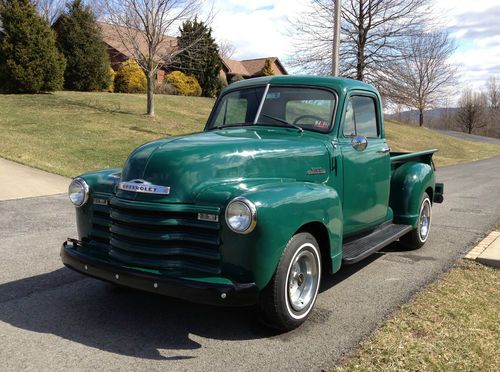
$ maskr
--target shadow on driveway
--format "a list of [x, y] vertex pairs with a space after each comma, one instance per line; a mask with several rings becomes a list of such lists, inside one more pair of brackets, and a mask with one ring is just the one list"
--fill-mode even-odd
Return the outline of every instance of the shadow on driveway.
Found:
[[[62, 268], [52, 272], [3, 284], [0, 285], [0, 320], [16, 327], [34, 332], [52, 334], [68, 340], [98, 349], [122, 355], [155, 360], [175, 360], [195, 358], [191, 355], [183, 355], [182, 351], [199, 349], [203, 346], [195, 340], [197, 336], [219, 340], [252, 340], [270, 337], [280, 337], [293, 338], [294, 334], [300, 334], [301, 328], [285, 335], [281, 335], [261, 325], [258, 320], [255, 307], [240, 308], [220, 307], [195, 304], [163, 296], [117, 287], [101, 281], [85, 277], [66, 268]], [[325, 276], [319, 292], [327, 291], [333, 286], [348, 278], [384, 254], [376, 254], [355, 265], [345, 266], [337, 274]], [[321, 319], [321, 315], [313, 312], [309, 323], [328, 322], [329, 318]]]

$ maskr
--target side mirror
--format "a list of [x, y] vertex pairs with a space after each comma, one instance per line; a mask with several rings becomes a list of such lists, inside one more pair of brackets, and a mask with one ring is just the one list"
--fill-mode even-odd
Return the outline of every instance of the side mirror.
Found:
[[368, 144], [368, 141], [366, 137], [357, 135], [353, 138], [351, 142], [352, 147], [357, 151], [364, 151], [366, 148]]

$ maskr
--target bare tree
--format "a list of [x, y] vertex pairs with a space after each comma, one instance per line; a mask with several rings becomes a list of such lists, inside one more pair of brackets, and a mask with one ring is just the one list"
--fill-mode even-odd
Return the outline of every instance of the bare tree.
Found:
[[178, 48], [174, 38], [166, 35], [174, 35], [182, 22], [196, 16], [200, 10], [200, 0], [104, 0], [106, 9], [106, 20], [111, 23], [117, 36], [130, 55], [136, 60], [146, 75], [147, 81], [147, 114], [154, 117], [154, 85], [158, 69], [171, 64], [177, 54], [186, 49], [194, 46], [195, 42], [182, 49]]
[[229, 40], [225, 39], [220, 39], [217, 44], [219, 49], [219, 53], [221, 57], [231, 59], [236, 52], [236, 48], [235, 45], [230, 42]]
[[488, 101], [488, 120], [486, 134], [489, 136], [499, 137], [500, 133], [500, 78], [496, 75], [492, 75], [489, 79], [486, 84], [486, 93]]
[[474, 92], [467, 88], [463, 93], [458, 103], [457, 116], [457, 120], [461, 127], [470, 134], [471, 134], [474, 129], [481, 128], [486, 126], [486, 116], [487, 98], [485, 94], [481, 92]]
[[456, 68], [448, 62], [450, 57], [455, 52], [455, 46], [445, 32], [431, 32], [413, 36], [408, 39], [408, 49], [409, 55], [405, 58], [392, 64], [391, 73], [380, 77], [381, 81], [380, 87], [383, 95], [391, 101], [409, 108], [419, 110], [419, 125], [424, 126], [424, 111], [435, 106], [441, 102], [447, 88], [455, 82]]
[[498, 76], [494, 75], [489, 78], [489, 79], [486, 84], [486, 93], [488, 97], [488, 101], [489, 107], [495, 110], [499, 110], [500, 108], [500, 80]]
[[39, 14], [51, 25], [56, 21], [63, 12], [65, 8], [66, 0], [35, 0], [35, 4]]
[[[342, 4], [341, 38], [340, 49], [340, 75], [374, 83], [380, 72], [387, 71], [389, 62], [400, 59], [405, 53], [403, 40], [410, 36], [414, 35], [422, 28], [424, 23], [430, 17], [430, 0], [344, 0]], [[297, 41], [294, 55], [291, 60], [291, 64], [310, 73], [327, 75], [331, 73], [333, 50], [332, 46], [334, 34], [334, 5], [336, 0], [311, 0], [310, 11], [293, 20], [294, 36]]]
[[[70, 0], [34, 0], [33, 2], [35, 5], [39, 15], [43, 17], [51, 26], [57, 21], [59, 17], [64, 11], [66, 6], [70, 4]], [[101, 0], [85, 0], [81, 2], [83, 2], [86, 6], [90, 7], [97, 18], [100, 18], [103, 12], [101, 5]]]

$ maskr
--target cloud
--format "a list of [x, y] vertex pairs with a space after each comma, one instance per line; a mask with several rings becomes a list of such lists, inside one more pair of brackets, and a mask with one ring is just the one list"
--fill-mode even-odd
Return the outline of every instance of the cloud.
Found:
[[214, 35], [217, 40], [227, 40], [236, 46], [235, 59], [247, 59], [272, 56], [276, 56], [283, 60], [291, 51], [292, 40], [286, 31], [290, 28], [289, 18], [293, 18], [299, 12], [306, 0], [257, 0], [253, 1], [235, 0], [214, 0], [215, 17], [212, 26]]
[[458, 48], [452, 60], [456, 66], [458, 66], [460, 72], [459, 76], [462, 86], [466, 86], [477, 90], [483, 89], [490, 76], [500, 74], [500, 23], [498, 20], [500, 17], [500, 6], [495, 4], [491, 1], [482, 1], [459, 3], [456, 9], [452, 7], [456, 4], [449, 4], [450, 8], [447, 17], [447, 28], [451, 36], [456, 40]]
[[[272, 56], [279, 57], [286, 64], [286, 57], [293, 53], [294, 40], [292, 35], [290, 19], [299, 19], [310, 0], [213, 0], [216, 15], [212, 25], [214, 37], [218, 40], [229, 40], [237, 49], [234, 59], [247, 59]], [[483, 87], [488, 79], [493, 74], [500, 74], [500, 7], [497, 0], [436, 0], [436, 13], [444, 26], [455, 40], [458, 47], [452, 61], [460, 70], [459, 78], [461, 83], [478, 89]]]
[[492, 37], [500, 34], [500, 24], [499, 20], [500, 10], [500, 6], [495, 6], [479, 12], [469, 12], [457, 15], [455, 21], [456, 23], [449, 28], [450, 32], [453, 33], [458, 32], [461, 38], [479, 39]]

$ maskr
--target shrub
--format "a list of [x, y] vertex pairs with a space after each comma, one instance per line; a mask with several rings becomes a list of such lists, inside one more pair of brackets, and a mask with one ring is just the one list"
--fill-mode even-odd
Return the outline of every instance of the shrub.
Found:
[[195, 20], [189, 20], [184, 22], [179, 29], [180, 35], [177, 39], [177, 45], [181, 51], [176, 57], [174, 63], [175, 68], [188, 75], [194, 76], [202, 88], [202, 95], [208, 97], [214, 97], [217, 93], [218, 81], [218, 77], [221, 67], [221, 61], [217, 44], [212, 36], [212, 29], [202, 21]]
[[190, 96], [201, 96], [202, 92], [200, 85], [194, 76], [185, 75], [185, 74], [179, 71], [174, 71], [166, 75], [166, 82], [172, 85], [175, 89], [177, 95]]
[[0, 90], [11, 93], [35, 93], [52, 91], [61, 89], [63, 84], [63, 75], [66, 62], [64, 56], [57, 50], [55, 36], [46, 21], [36, 14], [35, 7], [31, 1], [24, 0], [16, 1], [0, 1], [0, 24], [3, 24], [3, 33], [0, 39]]
[[111, 93], [115, 92], [114, 91], [114, 82], [116, 73], [109, 65], [108, 69], [107, 80], [107, 88], [106, 90]]
[[228, 83], [225, 77], [221, 75], [220, 76], [219, 74], [217, 87], [216, 94], [218, 96], [224, 88], [228, 86]]
[[274, 75], [274, 72], [272, 68], [271, 61], [270, 59], [266, 59], [265, 62], [264, 66], [261, 71], [261, 75], [264, 76], [270, 76]]
[[146, 76], [141, 68], [136, 61], [130, 59], [122, 63], [115, 76], [114, 83], [114, 91], [122, 93], [146, 93], [147, 83]]
[[171, 84], [164, 80], [162, 81], [156, 81], [154, 87], [154, 93], [157, 94], [176, 95], [177, 93], [175, 87]]
[[89, 6], [83, 4], [81, 0], [74, 0], [70, 3], [67, 3], [67, 11], [59, 17], [56, 26], [58, 47], [66, 58], [67, 62], [66, 69], [64, 75], [64, 85], [66, 89], [82, 91], [100, 91], [108, 88], [109, 82], [109, 76], [108, 72], [109, 64], [109, 56], [102, 38], [101, 31], [96, 22], [95, 16], [92, 10]]
[[243, 76], [240, 74], [236, 74], [232, 76], [230, 80], [230, 83], [232, 83], [244, 80]]

